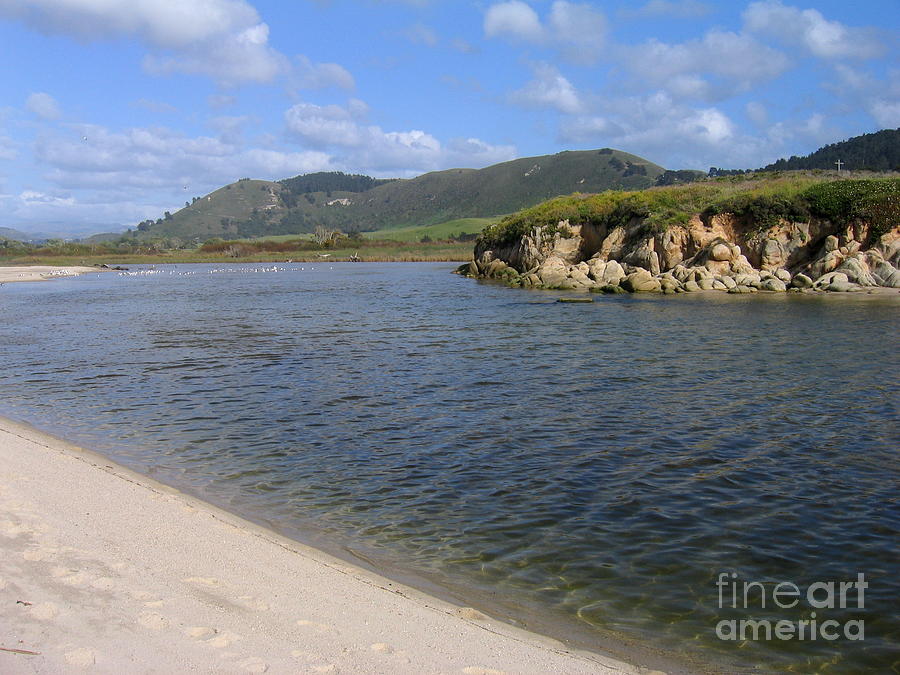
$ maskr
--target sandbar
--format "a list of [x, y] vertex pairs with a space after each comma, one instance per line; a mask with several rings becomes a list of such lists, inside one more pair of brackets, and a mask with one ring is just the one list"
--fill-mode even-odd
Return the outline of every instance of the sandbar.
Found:
[[102, 271], [96, 267], [76, 266], [57, 266], [36, 265], [32, 266], [0, 266], [0, 283], [5, 283], [35, 281], [45, 281], [57, 278], [69, 277], [91, 272], [97, 272]]
[[5, 674], [102, 673], [348, 673], [497, 675], [501, 673], [637, 675], [651, 672], [609, 656], [573, 650], [562, 644], [431, 596], [256, 525], [25, 424], [0, 418], [0, 672]]

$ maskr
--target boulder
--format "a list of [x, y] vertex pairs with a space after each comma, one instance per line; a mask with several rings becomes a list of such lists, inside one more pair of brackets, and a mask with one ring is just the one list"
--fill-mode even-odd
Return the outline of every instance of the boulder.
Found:
[[670, 294], [678, 292], [681, 285], [671, 274], [665, 274], [659, 278], [659, 280], [662, 292]]
[[726, 289], [730, 289], [736, 287], [736, 283], [733, 277], [724, 275], [715, 279], [724, 285]]
[[731, 247], [726, 242], [719, 242], [714, 244], [713, 244], [709, 252], [710, 259], [716, 261], [724, 261], [731, 262], [734, 258], [734, 254]]
[[820, 290], [824, 290], [829, 286], [834, 283], [844, 284], [849, 283], [849, 278], [844, 274], [840, 272], [832, 272], [822, 276], [815, 281], [813, 287]]
[[829, 235], [825, 240], [824, 247], [825, 252], [833, 252], [839, 250], [839, 239], [833, 235]]
[[617, 261], [612, 260], [607, 263], [602, 275], [602, 279], [598, 279], [598, 281], [603, 281], [604, 283], [618, 286], [626, 275], [625, 271]]
[[863, 290], [858, 286], [849, 282], [835, 281], [827, 286], [826, 290], [830, 292], [853, 292]]
[[838, 271], [845, 274], [851, 282], [864, 286], [875, 286], [879, 285], [878, 281], [873, 276], [865, 263], [856, 257], [845, 259], [842, 264], [838, 267]]
[[608, 263], [597, 258], [593, 258], [586, 262], [588, 269], [587, 273], [589, 277], [598, 282], [603, 281], [603, 276]]
[[630, 292], [656, 292], [660, 291], [661, 287], [659, 280], [655, 278], [646, 270], [640, 270], [627, 275], [621, 283], [622, 288]]
[[682, 288], [687, 292], [696, 292], [701, 290], [700, 285], [696, 281], [692, 280], [688, 280], [683, 284]]
[[776, 292], [785, 292], [787, 288], [784, 282], [779, 279], [774, 277], [770, 277], [761, 283], [760, 290]]
[[813, 286], [813, 282], [811, 278], [804, 274], [800, 273], [794, 276], [791, 281], [793, 286], [799, 289], [811, 288]]
[[786, 284], [790, 283], [791, 279], [791, 275], [789, 271], [783, 268], [778, 268], [780, 269], [775, 270], [775, 276], [780, 280]]
[[735, 258], [731, 264], [731, 269], [734, 274], [754, 274], [755, 270], [745, 255], [740, 255]]
[[731, 294], [739, 294], [756, 293], [758, 289], [748, 286], [743, 285], [739, 285], [735, 287], [728, 290], [727, 292]]
[[761, 256], [761, 269], [774, 269], [779, 267], [785, 263], [785, 253], [780, 242], [772, 238], [766, 240], [763, 246]]
[[702, 278], [698, 283], [699, 288], [702, 290], [714, 290], [715, 286], [715, 280], [711, 278]]
[[489, 262], [485, 267], [483, 271], [484, 276], [491, 278], [499, 278], [504, 271], [508, 269], [508, 265], [501, 260], [495, 259]]
[[872, 276], [877, 280], [878, 285], [891, 288], [900, 288], [900, 271], [892, 265], [886, 261], [882, 261], [875, 266], [872, 272]]

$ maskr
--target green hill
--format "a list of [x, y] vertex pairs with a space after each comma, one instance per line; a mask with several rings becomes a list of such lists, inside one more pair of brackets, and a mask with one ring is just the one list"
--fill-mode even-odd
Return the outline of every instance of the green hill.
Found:
[[600, 150], [564, 152], [552, 155], [519, 159], [481, 169], [457, 169], [428, 173], [412, 179], [377, 180], [364, 176], [329, 173], [310, 174], [276, 182], [243, 179], [192, 202], [179, 211], [154, 222], [146, 221], [137, 227], [141, 238], [177, 238], [187, 241], [215, 238], [241, 238], [313, 232], [319, 226], [346, 232], [425, 227], [459, 219], [492, 217], [510, 213], [556, 196], [578, 192], [593, 193], [611, 189], [640, 189], [652, 186], [665, 169], [635, 155], [607, 148]]
[[760, 170], [766, 171], [781, 170], [835, 170], [840, 160], [842, 170], [900, 171], [900, 128], [867, 134], [825, 146], [805, 157], [792, 156], [788, 159], [780, 159]]
[[32, 236], [26, 233], [10, 228], [0, 227], [0, 239], [19, 241], [26, 241], [32, 238]]

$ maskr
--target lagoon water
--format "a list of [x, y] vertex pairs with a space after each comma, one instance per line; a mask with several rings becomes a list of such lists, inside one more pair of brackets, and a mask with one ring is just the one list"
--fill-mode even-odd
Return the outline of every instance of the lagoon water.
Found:
[[[900, 301], [894, 297], [735, 296], [723, 294], [597, 297], [593, 304], [558, 304], [555, 293], [508, 289], [450, 275], [452, 264], [270, 264], [161, 267], [154, 273], [127, 276], [111, 273], [0, 288], [1, 414], [34, 424], [270, 527], [575, 643], [653, 661], [655, 653], [691, 668], [738, 672], [898, 672], [900, 636], [899, 369]], [[732, 603], [730, 582], [791, 582], [804, 592], [815, 582], [855, 581], [865, 574], [863, 608], [854, 589], [844, 609], [814, 608], [803, 595], [795, 608], [761, 607], [758, 592]], [[720, 621], [748, 619], [838, 621], [839, 639], [721, 641], [715, 631]]]

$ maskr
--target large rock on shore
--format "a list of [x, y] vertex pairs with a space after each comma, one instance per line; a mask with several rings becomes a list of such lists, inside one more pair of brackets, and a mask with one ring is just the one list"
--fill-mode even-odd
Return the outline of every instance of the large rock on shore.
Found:
[[840, 228], [820, 219], [802, 223], [781, 222], [765, 230], [751, 226], [726, 213], [705, 220], [696, 215], [685, 225], [671, 226], [662, 232], [650, 232], [639, 219], [607, 229], [590, 224], [574, 225], [562, 220], [554, 228], [536, 227], [508, 245], [495, 250], [476, 245], [475, 259], [458, 270], [461, 274], [496, 279], [514, 285], [541, 288], [591, 290], [624, 289], [630, 292], [655, 292], [676, 293], [706, 290], [741, 292], [798, 290], [844, 292], [872, 286], [900, 288], [900, 224], [874, 238], [867, 224], [859, 222]]

